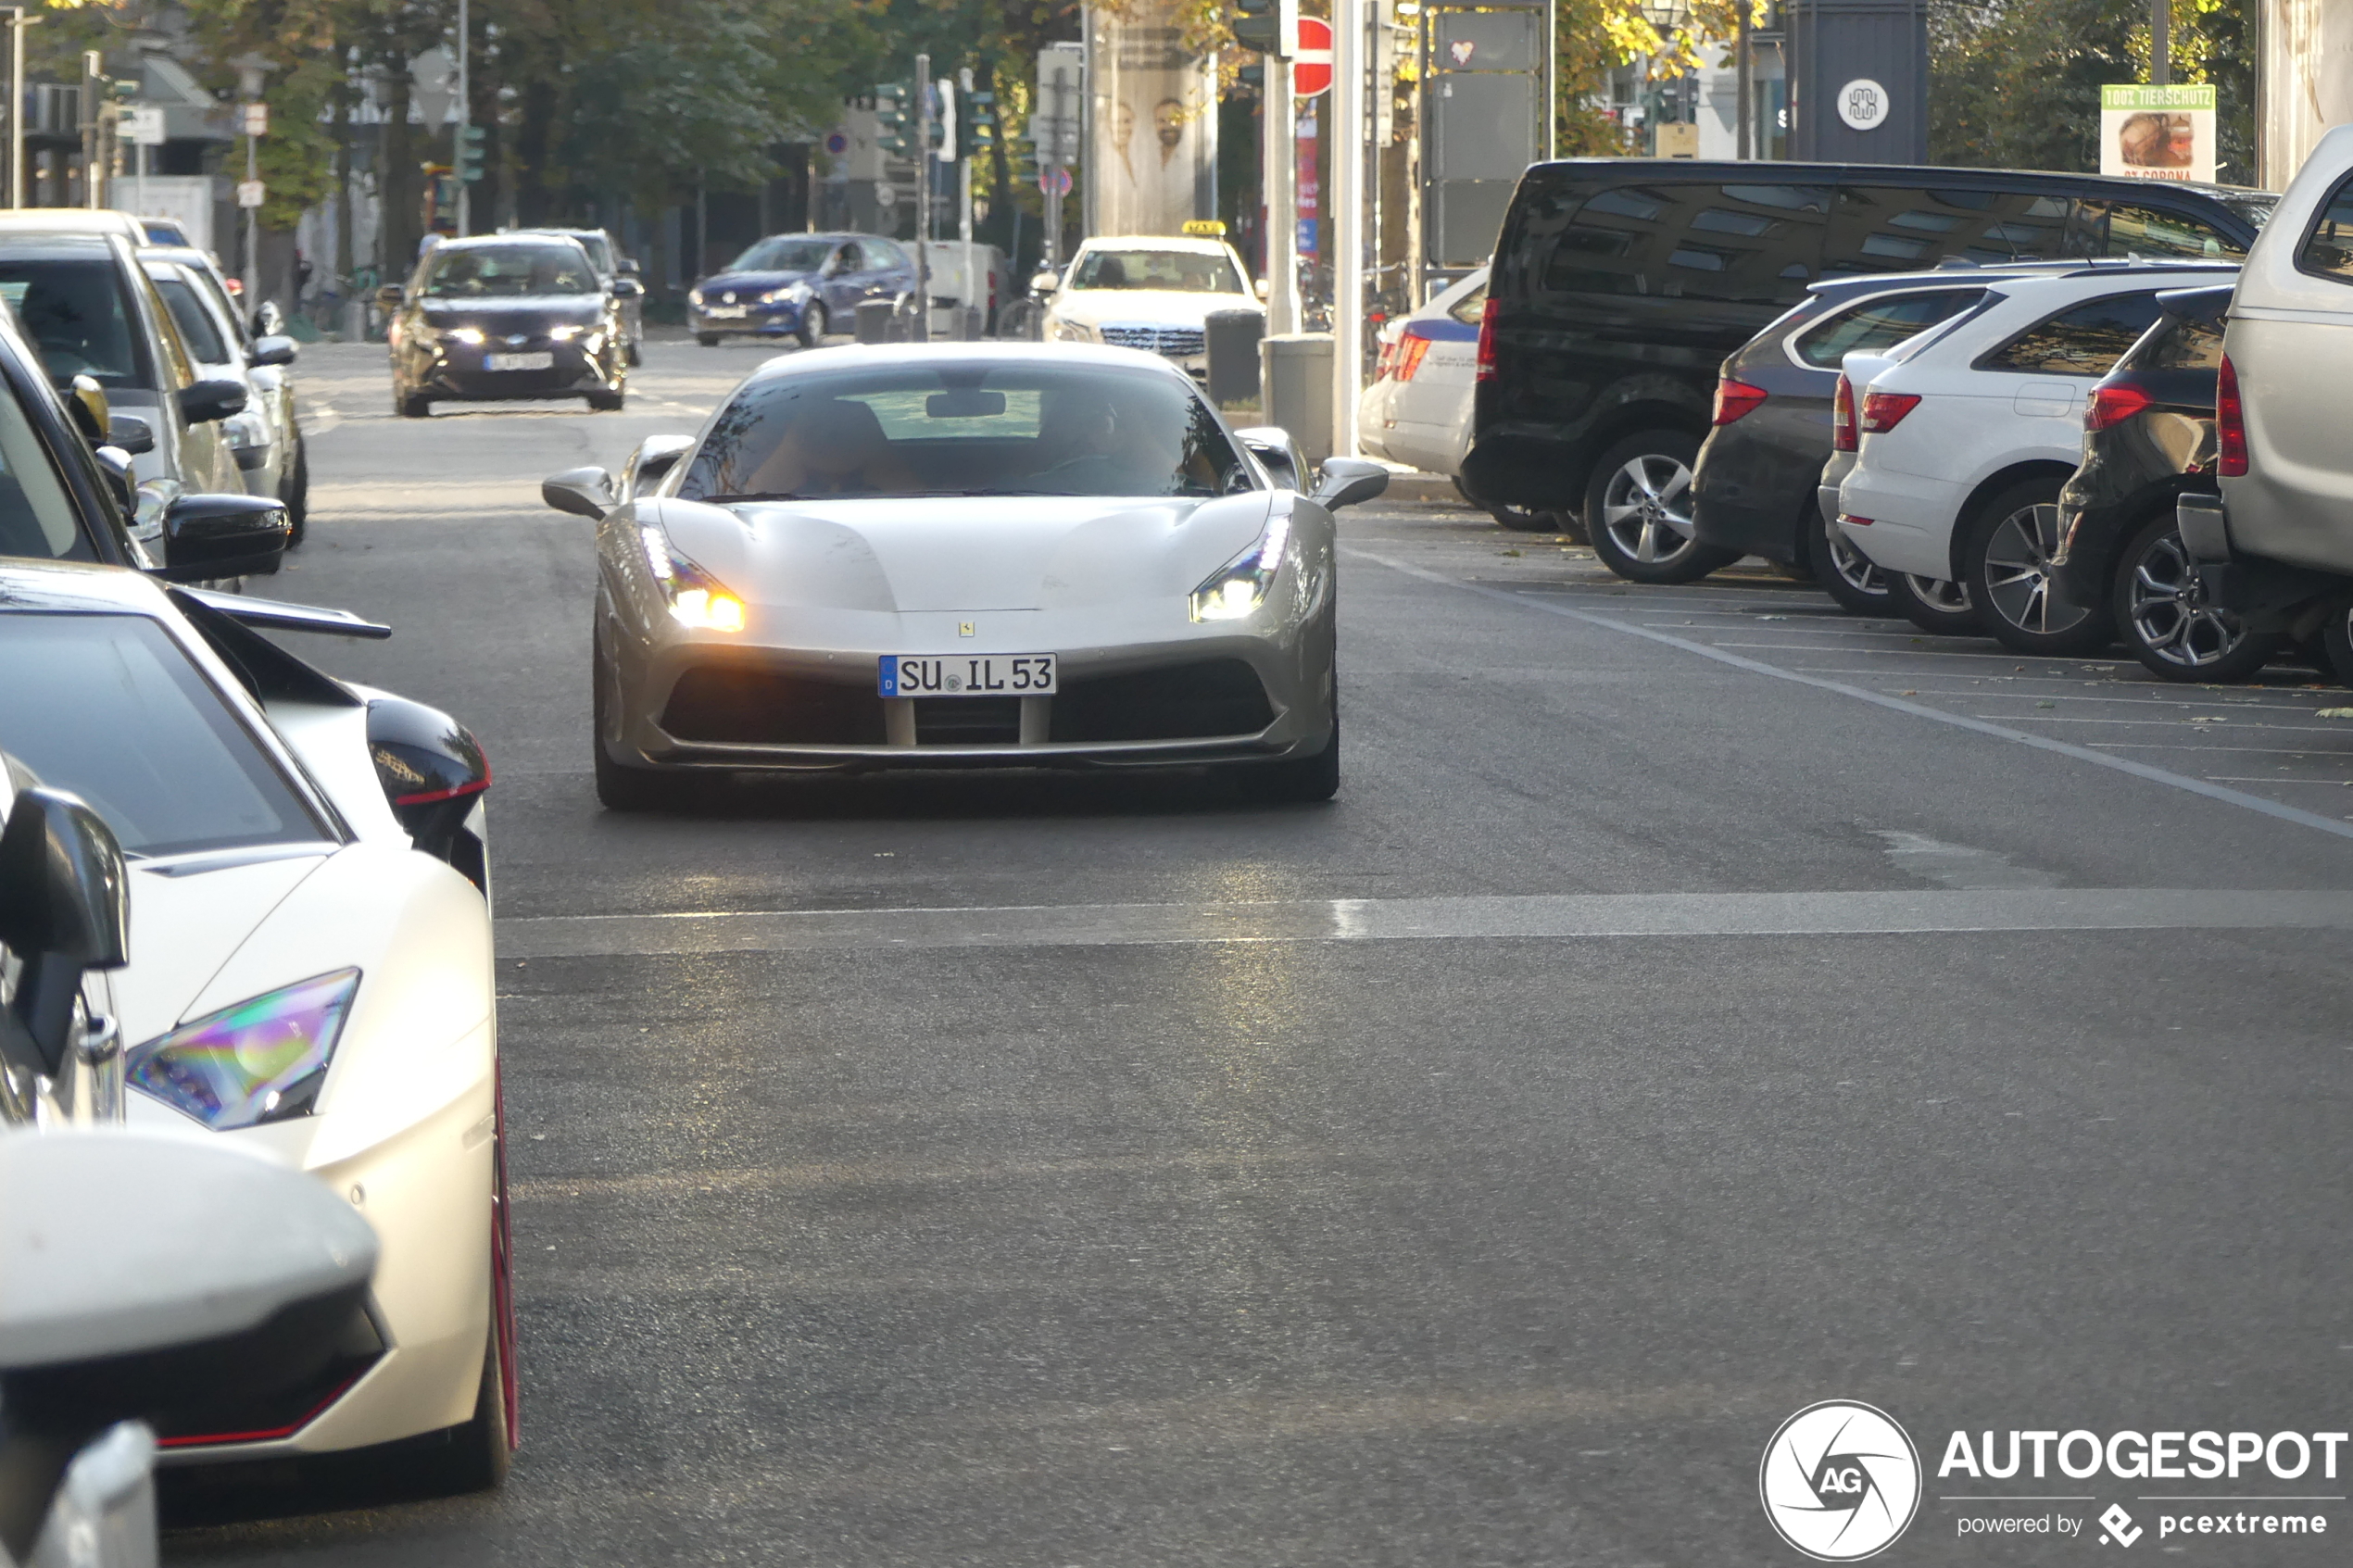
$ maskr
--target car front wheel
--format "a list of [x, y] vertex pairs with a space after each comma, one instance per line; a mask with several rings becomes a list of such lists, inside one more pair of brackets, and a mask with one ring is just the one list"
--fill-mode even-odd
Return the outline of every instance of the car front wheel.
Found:
[[804, 309], [798, 336], [802, 347], [816, 347], [829, 331], [829, 321], [825, 308], [822, 303], [812, 301]]
[[1697, 455], [1698, 440], [1681, 431], [1655, 430], [1624, 437], [1603, 453], [1588, 481], [1585, 513], [1590, 544], [1604, 566], [1620, 577], [1643, 583], [1678, 583], [1694, 581], [1739, 558], [1739, 552], [1701, 544], [1694, 538], [1692, 519], [1692, 470]]

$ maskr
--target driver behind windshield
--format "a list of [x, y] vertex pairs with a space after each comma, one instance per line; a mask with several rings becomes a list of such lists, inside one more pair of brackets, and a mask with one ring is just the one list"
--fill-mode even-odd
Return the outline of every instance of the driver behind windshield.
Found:
[[429, 298], [456, 299], [592, 294], [600, 287], [585, 253], [573, 247], [512, 245], [439, 249], [422, 292]]

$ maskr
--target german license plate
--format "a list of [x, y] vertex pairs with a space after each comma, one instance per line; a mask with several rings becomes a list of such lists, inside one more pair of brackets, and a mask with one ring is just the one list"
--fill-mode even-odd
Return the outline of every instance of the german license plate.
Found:
[[749, 307], [741, 306], [731, 307], [711, 307], [705, 308], [704, 313], [709, 320], [734, 320], [745, 318]]
[[551, 351], [486, 354], [484, 359], [484, 370], [492, 371], [513, 370], [551, 370], [554, 365], [554, 357]]
[[882, 656], [879, 659], [879, 694], [882, 697], [1051, 696], [1056, 691], [1056, 657], [1051, 654], [1025, 655]]

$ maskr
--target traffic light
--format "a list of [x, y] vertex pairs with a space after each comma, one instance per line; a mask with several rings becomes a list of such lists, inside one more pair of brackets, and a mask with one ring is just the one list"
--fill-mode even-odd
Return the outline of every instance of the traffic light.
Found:
[[958, 148], [966, 157], [984, 157], [996, 148], [998, 138], [998, 127], [993, 92], [971, 91], [962, 94], [959, 103], [961, 120]]
[[908, 89], [901, 83], [882, 83], [875, 89], [875, 110], [877, 125], [877, 145], [885, 154], [902, 157], [911, 150], [909, 132]]
[[140, 79], [110, 79], [107, 84], [107, 95], [111, 102], [119, 106], [128, 107], [141, 98], [144, 84]]
[[483, 179], [485, 165], [487, 127], [476, 124], [469, 124], [460, 128], [457, 164], [457, 172], [460, 181], [470, 183]]
[[1263, 54], [1278, 52], [1280, 15], [1278, 0], [1235, 0], [1235, 14], [1231, 25], [1236, 43], [1242, 48]]

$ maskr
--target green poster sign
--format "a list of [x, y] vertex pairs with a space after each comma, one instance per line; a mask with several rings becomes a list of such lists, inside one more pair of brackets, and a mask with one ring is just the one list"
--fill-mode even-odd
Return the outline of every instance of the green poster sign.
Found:
[[2217, 89], [2212, 83], [2156, 86], [2133, 84], [2101, 86], [2101, 107], [2104, 111], [2184, 110], [2214, 111], [2217, 107]]

